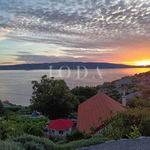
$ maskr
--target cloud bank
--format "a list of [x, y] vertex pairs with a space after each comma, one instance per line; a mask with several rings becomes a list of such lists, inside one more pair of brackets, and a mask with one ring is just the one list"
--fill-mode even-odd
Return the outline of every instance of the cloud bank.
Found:
[[[30, 42], [35, 43], [42, 43], [49, 45], [53, 45], [65, 55], [59, 59], [65, 58], [69, 60], [74, 59], [79, 57], [86, 61], [89, 58], [91, 61], [91, 52], [93, 57], [99, 55], [102, 59], [107, 54], [114, 53], [118, 50], [127, 49], [133, 47], [133, 48], [145, 45], [150, 48], [149, 40], [150, 41], [150, 0], [80, 0], [33, 0], [35, 1], [27, 0], [0, 0], [0, 40], [5, 38], [13, 39], [13, 40]], [[18, 54], [18, 60], [24, 60], [25, 56]], [[56, 56], [52, 56], [51, 60], [54, 61], [59, 60]], [[28, 60], [25, 60], [30, 62], [30, 58], [33, 58], [33, 54], [31, 54]], [[34, 57], [37, 57], [37, 61], [39, 56], [35, 55]], [[10, 31], [6, 35], [6, 31]], [[43, 60], [43, 56], [41, 56], [42, 61]]]

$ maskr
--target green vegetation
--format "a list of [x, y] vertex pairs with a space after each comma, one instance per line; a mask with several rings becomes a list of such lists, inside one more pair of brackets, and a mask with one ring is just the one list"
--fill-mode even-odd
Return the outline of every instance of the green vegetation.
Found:
[[111, 139], [99, 136], [94, 136], [88, 139], [84, 139], [76, 141], [71, 142], [63, 145], [56, 145], [56, 150], [72, 150], [83, 147], [88, 147], [89, 146], [103, 143]]
[[[13, 115], [9, 116], [6, 120], [6, 118], [1, 118], [2, 123], [1, 126], [3, 125], [3, 129], [1, 127], [1, 133], [3, 131], [3, 141], [5, 138], [5, 142], [0, 141], [0, 145], [5, 145], [5, 149], [8, 150], [12, 143], [13, 144], [12, 148], [16, 149], [25, 150], [59, 150], [70, 150], [78, 148], [102, 143], [110, 139], [132, 138], [134, 138], [138, 137], [142, 135], [145, 136], [149, 136], [150, 134], [150, 113], [149, 109], [145, 108], [131, 108], [133, 109], [128, 109], [124, 112], [119, 113], [115, 116], [109, 119], [104, 123], [104, 127], [97, 136], [92, 135], [92, 136], [87, 135], [77, 130], [72, 131], [72, 133], [66, 137], [65, 141], [61, 144], [57, 144], [62, 142], [57, 141], [56, 143], [55, 143], [50, 140], [43, 137], [42, 138], [42, 134], [36, 134], [39, 132], [35, 129], [39, 129], [41, 132], [43, 127], [47, 122], [46, 118], [33, 119], [27, 116]], [[28, 134], [33, 134], [31, 135], [26, 135]], [[33, 133], [32, 131], [33, 128]]]
[[85, 133], [81, 132], [77, 129], [76, 129], [71, 132], [72, 133], [66, 136], [66, 140], [67, 142], [74, 141], [82, 139], [87, 139], [91, 137], [91, 136]]
[[140, 130], [143, 136], [150, 136], [150, 118], [146, 118], [142, 120], [139, 128], [140, 128]]
[[142, 109], [136, 108], [134, 109], [128, 109], [127, 111], [119, 113], [114, 117], [111, 118], [107, 120], [104, 124], [105, 127], [101, 130], [101, 135], [107, 137], [114, 139], [129, 138], [135, 138], [141, 135], [145, 136], [150, 135], [150, 128], [147, 126], [150, 125], [150, 113], [149, 109], [145, 108], [140, 108]]
[[37, 110], [41, 112], [45, 115], [49, 117], [51, 119], [62, 118], [67, 117], [70, 113], [75, 111], [76, 109], [77, 111], [78, 101], [74, 95], [71, 92], [66, 84], [63, 80], [54, 80], [54, 78], [50, 78], [50, 80], [47, 76], [43, 76], [40, 82], [36, 81], [34, 81], [32, 82], [33, 86], [33, 92], [31, 102], [31, 107], [33, 110]]
[[61, 144], [63, 145], [56, 144], [49, 140], [45, 138], [42, 138], [29, 135], [25, 135], [9, 140], [5, 141], [0, 141], [0, 150], [73, 150], [81, 147], [92, 146], [90, 145], [100, 144], [110, 139], [106, 138], [104, 138], [99, 136], [95, 136], [89, 139], [84, 139], [76, 141], [71, 142], [66, 144]]
[[97, 94], [98, 90], [96, 87], [87, 87], [89, 86], [83, 87], [78, 87], [78, 86], [71, 90], [71, 92], [76, 96], [80, 103], [84, 102], [84, 101], [93, 96], [96, 94]]
[[26, 133], [27, 134], [31, 134], [37, 136], [43, 136], [43, 129], [47, 123], [48, 121], [49, 120], [45, 118], [41, 118], [33, 119], [29, 117], [31, 116], [15, 115], [11, 115], [8, 117], [4, 117], [0, 119], [0, 138], [3, 139], [14, 137], [16, 137]]
[[136, 98], [132, 100], [128, 103], [129, 107], [134, 108], [149, 108], [150, 110], [150, 100], [141, 99], [137, 98]]
[[13, 142], [18, 143], [21, 145], [22, 149], [29, 150], [27, 149], [34, 150], [53, 150], [55, 145], [55, 144], [48, 139], [44, 138], [37, 137], [35, 136], [28, 135], [25, 135], [12, 139]]
[[25, 150], [23, 149], [22, 149], [20, 145], [17, 143], [9, 141], [0, 141], [0, 150]]
[[126, 136], [131, 139], [136, 138], [140, 136], [141, 136], [141, 134], [138, 127], [134, 125], [132, 126], [131, 127], [132, 132], [131, 130], [130, 133]]
[[3, 105], [0, 99], [0, 116], [4, 115], [4, 110]]

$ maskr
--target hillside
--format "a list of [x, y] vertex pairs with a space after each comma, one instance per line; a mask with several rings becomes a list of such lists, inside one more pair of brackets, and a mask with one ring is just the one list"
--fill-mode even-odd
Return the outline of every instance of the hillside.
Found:
[[133, 76], [127, 76], [121, 79], [114, 81], [110, 83], [104, 83], [103, 85], [99, 86], [100, 91], [105, 93], [114, 98], [114, 99], [121, 100], [122, 94], [124, 89], [126, 89], [126, 93], [127, 99], [128, 101], [135, 98], [148, 99], [150, 99], [150, 72], [146, 72], [146, 73], [137, 74]]
[[84, 66], [85, 68], [90, 69], [96, 69], [97, 67], [100, 68], [110, 68], [114, 69], [119, 68], [138, 68], [143, 66], [132, 66], [121, 64], [105, 63], [83, 62], [59, 62], [57, 63], [51, 63], [35, 64], [24, 64], [14, 65], [10, 65], [0, 66], [0, 70], [32, 70], [45, 69], [49, 69], [51, 65], [52, 69], [58, 69], [62, 68], [63, 69], [67, 69], [67, 67], [71, 69], [76, 69], [80, 67], [82, 70]]

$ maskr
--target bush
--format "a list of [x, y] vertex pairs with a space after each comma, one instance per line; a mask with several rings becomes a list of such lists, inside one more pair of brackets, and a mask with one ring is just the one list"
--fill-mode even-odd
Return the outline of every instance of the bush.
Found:
[[126, 136], [131, 139], [136, 138], [140, 136], [141, 136], [141, 134], [138, 127], [134, 125], [135, 126], [131, 126], [132, 131]]
[[0, 140], [3, 140], [7, 138], [7, 133], [5, 125], [4, 125], [2, 120], [0, 120]]
[[18, 143], [23, 147], [21, 148], [25, 148], [25, 150], [73, 150], [81, 147], [85, 147], [97, 144], [100, 144], [108, 140], [108, 138], [104, 138], [99, 136], [95, 136], [91, 138], [87, 139], [81, 139], [83, 140], [74, 141], [66, 144], [58, 145], [60, 144], [55, 144], [51, 141], [47, 139], [33, 136], [29, 135], [24, 135], [17, 138], [15, 138], [14, 137], [13, 142]]
[[138, 128], [142, 120], [146, 118], [150, 118], [150, 113], [149, 109], [143, 108], [136, 108], [134, 109], [129, 109], [126, 111], [122, 113], [122, 115], [124, 122], [126, 126], [130, 126], [131, 127], [132, 125], [136, 125]]
[[[34, 119], [29, 117], [30, 116], [16, 115], [12, 115], [10, 116], [6, 119], [7, 118], [3, 118], [1, 121], [3, 124], [3, 126], [5, 130], [5, 135], [7, 138], [12, 137], [16, 137], [22, 135], [26, 133], [27, 134], [31, 134], [37, 136], [43, 136], [43, 127], [47, 124], [48, 120], [45, 118]], [[1, 128], [1, 124], [0, 126]]]
[[17, 138], [14, 138], [13, 141], [16, 142], [20, 143], [22, 146], [23, 147], [27, 148], [25, 149], [28, 150], [53, 150], [55, 145], [53, 142], [48, 139], [44, 138], [37, 137], [29, 135], [24, 135]]
[[132, 108], [150, 108], [150, 101], [148, 100], [138, 99], [135, 99], [131, 100], [129, 103], [128, 101], [128, 105]]
[[27, 131], [26, 133], [29, 134], [36, 136], [42, 137], [44, 135], [43, 132], [42, 128], [34, 126], [31, 126]]
[[26, 135], [16, 138], [13, 139], [14, 142], [20, 143], [25, 150], [71, 150], [76, 149], [82, 147], [86, 147], [91, 145], [100, 144], [108, 140], [108, 138], [101, 137], [99, 136], [95, 136], [91, 138], [87, 139], [83, 139], [81, 140], [75, 141], [65, 144], [61, 145], [57, 144], [55, 144], [51, 141], [47, 139], [38, 137], [36, 137], [29, 135]]
[[62, 144], [66, 143], [66, 142], [65, 138], [60, 137], [56, 136], [58, 137], [50, 137], [50, 140], [56, 144]]
[[126, 137], [126, 135], [129, 131], [129, 128], [127, 126], [126, 127], [123, 119], [123, 115], [122, 114], [118, 114], [118, 115], [114, 117], [107, 120], [104, 124], [105, 127], [100, 131], [100, 134], [105, 137], [108, 137], [112, 139], [120, 139]]
[[93, 145], [104, 143], [104, 142], [109, 140], [110, 139], [98, 136], [94, 136], [94, 137], [88, 139], [84, 139], [76, 141], [71, 142], [67, 144], [61, 145], [57, 145], [55, 146], [55, 150], [73, 150], [83, 147], [87, 147]]
[[84, 133], [79, 131], [79, 130], [76, 129], [72, 131], [70, 135], [69, 133], [66, 137], [67, 142], [73, 141], [77, 140], [90, 138], [90, 136]]
[[13, 142], [8, 142], [0, 141], [0, 150], [24, 150], [26, 149], [22, 148], [17, 144]]
[[147, 118], [143, 120], [142, 121], [140, 125], [140, 130], [143, 136], [150, 136], [150, 118]]
[[[100, 131], [101, 135], [114, 139], [129, 138], [133, 138], [141, 135], [139, 128], [140, 128], [139, 126], [144, 119], [149, 118], [150, 118], [150, 111], [147, 109], [139, 109], [135, 108], [137, 109], [128, 109], [127, 111], [119, 113], [114, 117], [111, 118], [106, 121], [105, 121], [104, 125], [105, 127]], [[146, 127], [146, 122], [145, 125]], [[143, 129], [144, 131], [144, 128]]]

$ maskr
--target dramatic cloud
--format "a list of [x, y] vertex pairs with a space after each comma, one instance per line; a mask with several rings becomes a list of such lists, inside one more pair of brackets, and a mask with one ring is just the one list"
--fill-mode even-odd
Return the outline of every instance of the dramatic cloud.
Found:
[[0, 41], [3, 40], [7, 39], [8, 34], [10, 31], [5, 29], [1, 29], [0, 32]]
[[[150, 0], [41, 0], [0, 0], [0, 39], [8, 38], [22, 42], [42, 43], [46, 44], [50, 46], [55, 45], [56, 49], [62, 52], [65, 56], [61, 56], [60, 61], [62, 57], [69, 58], [74, 56], [83, 58], [87, 58], [83, 60], [87, 60], [88, 56], [92, 55], [92, 56], [96, 55], [103, 56], [123, 49], [127, 49], [133, 47], [143, 47], [143, 45], [150, 47]], [[23, 55], [21, 58], [19, 53], [18, 60], [23, 59], [27, 56]], [[59, 60], [56, 58], [55, 60], [51, 59], [52, 61]], [[42, 61], [44, 56], [41, 56]], [[12, 32], [7, 33], [8, 30]], [[48, 59], [44, 58], [46, 60]]]

